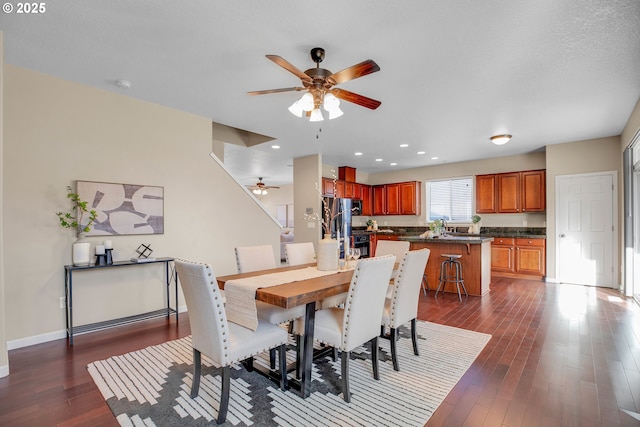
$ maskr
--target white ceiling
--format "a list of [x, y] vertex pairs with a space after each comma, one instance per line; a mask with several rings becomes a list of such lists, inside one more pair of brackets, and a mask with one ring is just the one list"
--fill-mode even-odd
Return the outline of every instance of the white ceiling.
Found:
[[[216, 122], [273, 137], [282, 148], [273, 151], [271, 142], [248, 150], [229, 150], [229, 167], [248, 185], [261, 176], [272, 186], [291, 182], [293, 158], [321, 152], [325, 164], [352, 166], [369, 173], [531, 152], [550, 144], [619, 135], [640, 95], [640, 0], [509, 0], [407, 1], [369, 0], [345, 1], [256, 0], [228, 1], [57, 0], [46, 2], [46, 11], [38, 15], [1, 14], [0, 27], [5, 37], [5, 62], [204, 116]], [[342, 101], [343, 117], [317, 125], [291, 115], [286, 109], [301, 93], [293, 92], [248, 97], [247, 91], [300, 86], [300, 79], [265, 58], [265, 54], [278, 54], [302, 70], [313, 67], [308, 50], [319, 45], [327, 51], [322, 67], [336, 72], [369, 58], [377, 62], [381, 71], [338, 86], [383, 102], [375, 111]], [[489, 136], [500, 133], [514, 134], [511, 143], [499, 147], [489, 143]], [[125, 92], [114, 85], [116, 79], [128, 79], [133, 85]]]

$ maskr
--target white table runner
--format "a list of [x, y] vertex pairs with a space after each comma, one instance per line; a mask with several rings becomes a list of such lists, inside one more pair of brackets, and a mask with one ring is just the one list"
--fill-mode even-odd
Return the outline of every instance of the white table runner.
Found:
[[226, 312], [227, 320], [243, 326], [255, 331], [258, 324], [255, 295], [258, 288], [262, 288], [335, 274], [340, 271], [321, 271], [314, 267], [305, 267], [307, 268], [286, 271], [244, 278], [242, 279], [230, 280], [225, 283]]

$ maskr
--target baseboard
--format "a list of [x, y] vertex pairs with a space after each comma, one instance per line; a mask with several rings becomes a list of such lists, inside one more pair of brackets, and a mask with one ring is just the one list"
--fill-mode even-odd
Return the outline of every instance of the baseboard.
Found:
[[60, 339], [66, 338], [66, 330], [61, 330], [44, 334], [23, 338], [15, 340], [7, 341], [7, 349], [12, 350], [30, 346]]
[[9, 375], [9, 366], [7, 365], [2, 365], [4, 366], [0, 366], [0, 378], [5, 377]]
[[552, 283], [559, 283], [556, 278], [546, 277], [545, 278], [545, 282]]
[[[7, 342], [7, 350], [12, 350], [21, 348], [52, 341], [60, 339], [64, 339], [67, 337], [66, 330], [57, 331], [48, 333], [19, 339], [10, 341]], [[178, 306], [178, 313], [187, 312], [187, 305]]]

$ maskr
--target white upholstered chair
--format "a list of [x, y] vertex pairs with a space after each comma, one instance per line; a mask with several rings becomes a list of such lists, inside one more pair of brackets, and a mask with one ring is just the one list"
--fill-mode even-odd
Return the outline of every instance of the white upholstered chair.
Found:
[[287, 341], [287, 333], [281, 328], [267, 322], [259, 321], [257, 329], [253, 331], [249, 329], [227, 321], [225, 309], [217, 284], [216, 278], [210, 265], [180, 260], [175, 260], [175, 266], [187, 305], [192, 338], [194, 368], [191, 397], [195, 398], [198, 394], [201, 374], [201, 352], [222, 367], [222, 388], [217, 420], [218, 425], [225, 421], [228, 407], [230, 386], [230, 366], [236, 362], [243, 361], [267, 350], [278, 347], [279, 351], [280, 386], [283, 391], [287, 388], [285, 345]]
[[[256, 246], [235, 247], [238, 273], [243, 273], [273, 268], [277, 267], [272, 245], [262, 245]], [[299, 306], [287, 309], [260, 301], [256, 301], [257, 315], [259, 319], [275, 324], [285, 323], [305, 315], [305, 306]]]
[[238, 272], [241, 273], [276, 268], [276, 262], [272, 245], [257, 245], [255, 246], [250, 246], [236, 247], [235, 250]]
[[419, 355], [417, 342], [416, 321], [421, 282], [430, 253], [430, 249], [407, 251], [397, 270], [397, 275], [394, 282], [392, 296], [386, 299], [382, 319], [381, 336], [384, 336], [386, 327], [390, 328], [389, 336], [394, 370], [399, 371], [399, 367], [397, 355], [397, 329], [411, 320], [411, 330], [414, 354]]
[[[406, 241], [382, 240], [378, 240], [376, 244], [375, 256], [394, 255], [398, 262], [403, 259], [404, 255], [410, 248], [410, 242]], [[387, 298], [391, 297], [393, 290], [393, 286], [389, 285], [387, 292]], [[395, 269], [392, 275], [390, 283], [392, 284], [395, 279], [397, 272]]]
[[[357, 347], [367, 342], [371, 342], [371, 349], [374, 379], [379, 379], [378, 362], [378, 335], [380, 331], [380, 327], [374, 319], [381, 318], [384, 307], [386, 291], [395, 261], [395, 256], [389, 255], [381, 257], [363, 259], [359, 261], [353, 274], [344, 308], [332, 308], [320, 310], [315, 313], [314, 330], [314, 339], [325, 344], [341, 350], [341, 369], [343, 398], [346, 402], [350, 402], [349, 380], [349, 364], [350, 352]], [[304, 318], [294, 321], [294, 332], [300, 336], [304, 331]]]
[[316, 263], [316, 257], [314, 247], [312, 242], [304, 242], [302, 243], [289, 243], [285, 244], [285, 257], [288, 265], [292, 266], [311, 263]]

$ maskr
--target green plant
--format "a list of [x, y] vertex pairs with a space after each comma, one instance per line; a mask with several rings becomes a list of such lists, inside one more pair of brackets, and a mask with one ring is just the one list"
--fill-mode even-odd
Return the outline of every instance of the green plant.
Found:
[[479, 223], [481, 221], [481, 217], [478, 215], [474, 215], [472, 218], [472, 222], [475, 224]]
[[432, 231], [436, 232], [441, 231], [442, 227], [443, 227], [443, 223], [441, 219], [437, 219], [429, 223], [429, 229]]
[[[75, 228], [79, 233], [83, 232], [86, 233], [90, 231], [97, 218], [97, 211], [88, 209], [88, 202], [82, 200], [78, 194], [73, 192], [71, 186], [67, 186], [67, 197], [72, 201], [72, 208], [70, 212], [55, 212], [59, 219], [60, 225], [64, 228]], [[83, 224], [83, 219], [85, 215], [88, 215], [88, 220], [86, 224]]]

